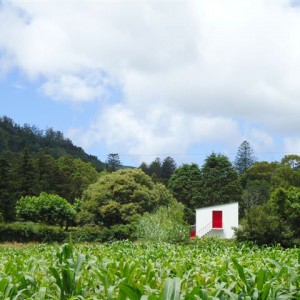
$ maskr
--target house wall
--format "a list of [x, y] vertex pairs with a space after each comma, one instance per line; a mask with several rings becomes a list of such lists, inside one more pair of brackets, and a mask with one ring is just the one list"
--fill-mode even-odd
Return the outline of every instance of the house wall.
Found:
[[[196, 235], [199, 236], [203, 235], [202, 229], [209, 224], [212, 224], [212, 211], [217, 211], [219, 210], [223, 212], [223, 229], [212, 229], [207, 236], [213, 237], [228, 238], [232, 238], [234, 235], [234, 231], [231, 227], [238, 227], [238, 203], [232, 203], [228, 204], [220, 205], [198, 209], [196, 209]], [[211, 229], [211, 226], [207, 229]]]

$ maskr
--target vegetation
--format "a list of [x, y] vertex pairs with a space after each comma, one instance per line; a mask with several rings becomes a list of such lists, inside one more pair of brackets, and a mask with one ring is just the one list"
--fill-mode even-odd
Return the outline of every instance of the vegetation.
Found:
[[244, 141], [240, 146], [238, 149], [238, 150], [234, 163], [234, 165], [237, 171], [241, 174], [242, 174], [257, 161], [256, 156], [255, 158], [254, 152], [249, 143], [250, 142]]
[[85, 162], [89, 162], [99, 171], [103, 170], [104, 164], [95, 156], [86, 154], [82, 148], [76, 146], [68, 139], [64, 138], [63, 133], [59, 131], [56, 131], [52, 128], [48, 128], [44, 131], [28, 124], [21, 126], [14, 123], [13, 120], [5, 116], [0, 117], [0, 157], [4, 157], [11, 161], [13, 161], [17, 155], [15, 154], [21, 153], [26, 147], [30, 153], [34, 154], [38, 153], [43, 148], [44, 153], [50, 155], [56, 159], [62, 156], [69, 155], [75, 158], [78, 158]]
[[189, 227], [184, 219], [184, 205], [180, 203], [173, 201], [175, 202], [168, 206], [162, 206], [154, 213], [145, 213], [142, 217], [138, 219], [136, 226], [136, 237], [142, 240], [156, 242], [187, 242], [189, 239]]
[[[63, 226], [71, 231], [78, 240], [93, 240], [103, 241], [118, 238], [132, 238], [135, 226], [152, 228], [158, 240], [181, 240], [180, 234], [187, 223], [191, 225], [195, 223], [195, 208], [233, 202], [239, 202], [241, 224], [244, 225], [236, 232], [239, 240], [248, 240], [263, 244], [281, 243], [285, 247], [299, 245], [300, 235], [299, 228], [300, 210], [299, 199], [300, 177], [300, 155], [287, 155], [279, 162], [257, 162], [249, 143], [245, 140], [239, 147], [234, 165], [224, 155], [213, 153], [206, 158], [202, 167], [195, 164], [184, 164], [178, 167], [173, 158], [167, 157], [162, 160], [157, 158], [149, 164], [142, 163], [139, 169], [122, 167], [118, 153], [108, 154], [107, 164], [103, 164], [95, 158], [84, 153], [82, 149], [75, 146], [60, 133], [50, 129], [43, 131], [27, 124], [20, 126], [7, 117], [1, 117], [0, 125], [0, 222], [8, 223], [16, 221], [29, 221], [39, 224], [22, 225], [32, 238], [36, 239], [34, 232], [39, 232], [42, 225]], [[184, 221], [177, 215], [179, 206], [184, 209]], [[147, 232], [143, 232], [144, 238], [153, 239]], [[178, 238], [171, 236], [177, 231]], [[165, 230], [169, 226], [176, 230]], [[5, 226], [5, 232], [9, 232], [9, 228]], [[155, 228], [162, 228], [159, 233]]]
[[72, 222], [74, 222], [76, 213], [74, 207], [64, 199], [57, 195], [51, 195], [46, 193], [42, 193], [37, 197], [33, 196], [31, 197], [29, 196], [23, 197], [18, 201], [16, 205], [16, 209], [17, 219], [20, 221], [26, 221], [37, 222], [49, 225], [54, 225], [63, 227], [65, 224], [66, 228]]
[[169, 204], [174, 200], [171, 194], [166, 187], [159, 183], [155, 183], [142, 171], [138, 169], [123, 169], [100, 177], [97, 182], [89, 186], [87, 190], [83, 194], [80, 210], [78, 217], [79, 223], [84, 224], [94, 224], [98, 225], [111, 226], [115, 224], [127, 224], [134, 220], [139, 216], [146, 212], [152, 212], [160, 206]]
[[99, 245], [95, 244], [73, 246], [72, 244], [56, 245], [8, 245], [0, 246], [0, 299], [84, 299], [88, 300], [97, 299], [101, 300], [134, 299], [164, 300], [195, 299], [300, 299], [299, 275], [300, 258], [299, 249], [283, 249], [278, 246], [258, 248], [250, 245], [204, 239], [189, 245], [174, 245], [166, 243], [133, 243], [126, 241]]
[[278, 188], [273, 191], [270, 199], [267, 203], [250, 208], [242, 224], [242, 229], [237, 231], [237, 238], [241, 241], [254, 241], [260, 245], [280, 243], [286, 247], [300, 246], [300, 188], [291, 187], [288, 189]]

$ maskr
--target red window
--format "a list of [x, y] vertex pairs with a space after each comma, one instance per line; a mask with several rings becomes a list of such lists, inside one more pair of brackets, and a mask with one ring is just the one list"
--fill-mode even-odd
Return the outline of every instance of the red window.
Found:
[[223, 228], [222, 215], [222, 211], [212, 211], [212, 228]]

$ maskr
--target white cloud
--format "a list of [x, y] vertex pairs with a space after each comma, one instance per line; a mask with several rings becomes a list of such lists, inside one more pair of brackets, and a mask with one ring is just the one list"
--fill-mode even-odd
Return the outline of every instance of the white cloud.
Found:
[[[208, 143], [218, 143], [230, 150], [244, 139], [253, 140], [254, 148], [265, 150], [273, 146], [276, 132], [288, 137], [300, 131], [299, 113], [300, 109], [300, 13], [299, 7], [292, 7], [289, 0], [230, 0], [225, 2], [220, 0], [184, 1], [79, 1], [72, 2], [32, 1], [6, 1], [0, 9], [0, 22], [6, 30], [0, 29], [0, 48], [2, 52], [0, 67], [7, 69], [11, 66], [19, 67], [32, 79], [43, 78], [42, 91], [50, 97], [64, 101], [86, 102], [122, 94], [122, 98], [100, 104], [98, 118], [93, 120], [80, 139], [83, 145], [91, 146], [91, 141], [104, 143], [111, 147], [138, 154], [168, 152], [174, 149], [179, 152], [184, 152], [195, 144]], [[241, 127], [242, 122], [260, 126], [261, 130], [246, 130]], [[105, 77], [99, 76], [102, 72], [106, 73]]]
[[58, 100], [63, 100], [67, 99], [70, 101], [81, 102], [90, 101], [94, 100], [98, 98], [105, 98], [109, 93], [109, 87], [112, 83], [109, 79], [99, 73], [90, 72], [92, 73], [80, 75], [70, 75], [66, 74], [50, 79], [42, 85], [41, 89], [43, 93], [52, 98]]
[[296, 154], [300, 155], [300, 138], [298, 137], [290, 137], [285, 139], [284, 138], [284, 142], [285, 152], [288, 154]]

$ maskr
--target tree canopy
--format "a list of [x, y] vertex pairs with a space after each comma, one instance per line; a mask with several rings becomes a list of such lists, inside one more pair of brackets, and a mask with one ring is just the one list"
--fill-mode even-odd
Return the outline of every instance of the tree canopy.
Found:
[[200, 189], [200, 200], [203, 206], [214, 205], [241, 201], [242, 189], [239, 179], [239, 175], [227, 157], [221, 154], [212, 153], [211, 155], [206, 158], [201, 170], [202, 172], [202, 177]]
[[159, 183], [154, 183], [149, 176], [139, 169], [123, 169], [100, 177], [96, 183], [90, 185], [83, 194], [82, 201], [78, 218], [79, 222], [83, 224], [87, 223], [101, 225], [110, 226], [116, 224], [125, 224], [129, 223], [137, 217], [145, 212], [151, 212], [161, 205], [168, 205], [173, 199], [172, 195], [165, 186]]
[[235, 160], [234, 165], [237, 170], [240, 174], [244, 173], [246, 170], [256, 162], [256, 158], [254, 154], [254, 152], [249, 143], [250, 142], [245, 141], [244, 140], [240, 146], [239, 146], [237, 154]]

